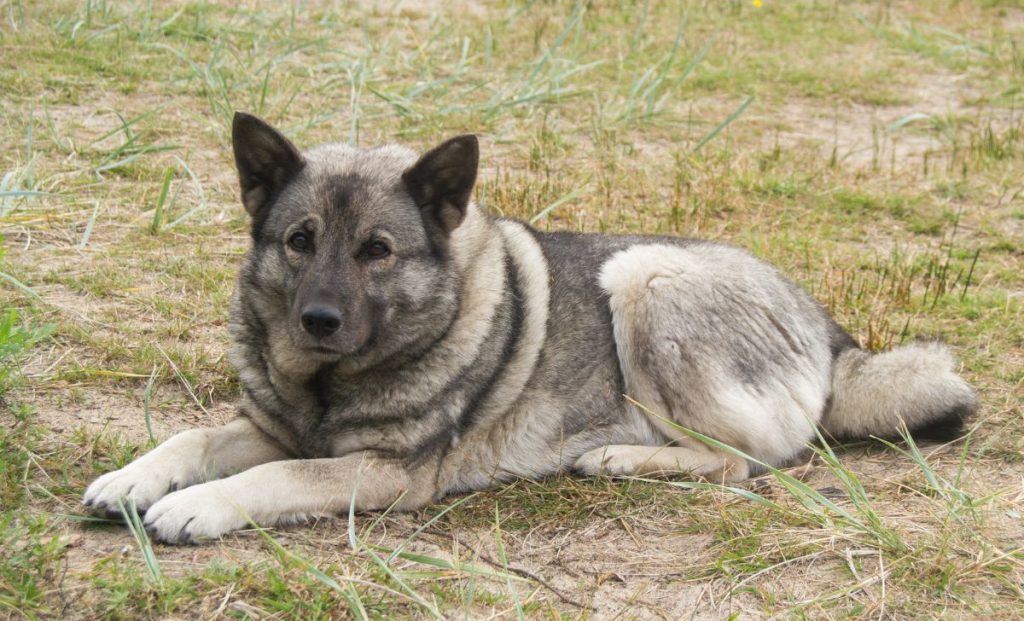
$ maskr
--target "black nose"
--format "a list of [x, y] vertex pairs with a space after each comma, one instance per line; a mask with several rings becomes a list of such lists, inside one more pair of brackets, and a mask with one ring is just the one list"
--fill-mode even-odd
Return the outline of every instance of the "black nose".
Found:
[[323, 338], [332, 334], [337, 331], [341, 324], [341, 315], [339, 310], [333, 307], [320, 305], [311, 305], [304, 308], [301, 317], [301, 322], [304, 329], [310, 334], [318, 338]]

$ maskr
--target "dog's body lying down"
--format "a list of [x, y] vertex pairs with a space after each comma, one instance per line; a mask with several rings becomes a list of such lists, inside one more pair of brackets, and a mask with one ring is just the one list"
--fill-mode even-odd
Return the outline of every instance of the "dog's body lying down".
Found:
[[[718, 481], [744, 480], [760, 462], [778, 466], [793, 460], [820, 430], [840, 440], [895, 435], [902, 421], [918, 437], [952, 438], [975, 405], [973, 390], [953, 371], [953, 360], [941, 344], [923, 342], [878, 355], [866, 354], [807, 294], [766, 264], [731, 246], [677, 238], [540, 233], [521, 223], [489, 217], [470, 200], [478, 163], [478, 143], [472, 135], [453, 138], [421, 157], [397, 145], [367, 150], [329, 144], [301, 153], [284, 137], [255, 117], [237, 113], [232, 131], [244, 205], [252, 217], [253, 244], [242, 269], [231, 310], [232, 358], [245, 389], [239, 418], [223, 427], [182, 432], [121, 470], [103, 475], [87, 489], [84, 502], [97, 512], [115, 512], [120, 499], [134, 502], [155, 538], [172, 544], [214, 538], [252, 522], [267, 526], [346, 511], [354, 500], [356, 509], [418, 508], [449, 493], [480, 488], [516, 477], [542, 477], [567, 468], [591, 475], [678, 472]], [[676, 425], [713, 437], [757, 461], [713, 448], [683, 433]], [[660, 415], [651, 417], [629, 399]]]

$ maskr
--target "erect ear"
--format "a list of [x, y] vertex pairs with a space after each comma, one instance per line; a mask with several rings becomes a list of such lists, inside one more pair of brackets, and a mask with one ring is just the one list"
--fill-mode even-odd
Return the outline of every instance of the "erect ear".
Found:
[[233, 119], [232, 132], [233, 150], [241, 188], [242, 203], [249, 214], [254, 217], [303, 165], [303, 159], [297, 148], [279, 132], [257, 117], [237, 111]]
[[463, 135], [448, 140], [425, 154], [403, 174], [402, 178], [410, 194], [426, 219], [431, 219], [448, 235], [463, 221], [477, 175], [479, 155], [479, 145], [475, 135]]

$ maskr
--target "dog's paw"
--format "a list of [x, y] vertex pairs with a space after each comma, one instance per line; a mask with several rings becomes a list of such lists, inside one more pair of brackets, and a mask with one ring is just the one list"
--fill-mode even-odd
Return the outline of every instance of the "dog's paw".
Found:
[[613, 476], [624, 476], [633, 474], [636, 468], [635, 461], [628, 446], [619, 446], [613, 445], [602, 447], [586, 452], [577, 459], [574, 465], [574, 469], [582, 474], [590, 476], [602, 475]]
[[109, 517], [121, 516], [119, 501], [123, 502], [126, 507], [133, 502], [138, 512], [143, 513], [161, 498], [170, 493], [191, 483], [189, 472], [180, 464], [160, 463], [164, 460], [146, 460], [142, 459], [132, 463], [122, 469], [104, 474], [91, 484], [84, 493], [83, 501], [92, 513]]
[[178, 545], [198, 543], [205, 540], [216, 539], [232, 531], [245, 527], [249, 522], [245, 507], [229, 492], [228, 487], [220, 482], [211, 482], [172, 493], [161, 499], [148, 510], [144, 518], [144, 525], [152, 538], [161, 542]]

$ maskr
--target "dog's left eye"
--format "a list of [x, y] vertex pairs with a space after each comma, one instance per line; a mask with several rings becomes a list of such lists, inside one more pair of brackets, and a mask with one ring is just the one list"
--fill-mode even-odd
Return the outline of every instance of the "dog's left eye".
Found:
[[311, 249], [312, 243], [310, 237], [306, 233], [300, 232], [296, 232], [289, 237], [287, 243], [292, 249], [298, 252], [307, 252]]
[[363, 248], [362, 254], [366, 257], [372, 259], [378, 259], [386, 257], [391, 254], [391, 250], [387, 244], [379, 240], [367, 243]]

